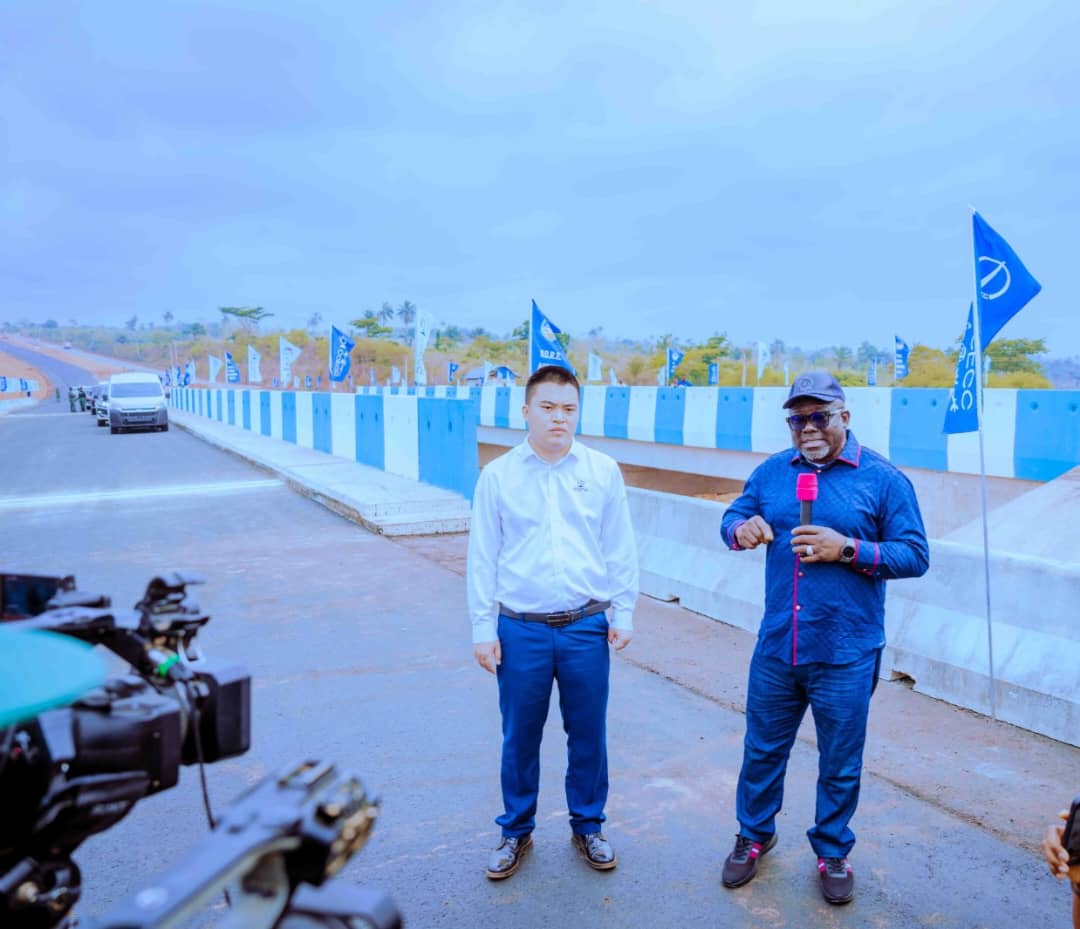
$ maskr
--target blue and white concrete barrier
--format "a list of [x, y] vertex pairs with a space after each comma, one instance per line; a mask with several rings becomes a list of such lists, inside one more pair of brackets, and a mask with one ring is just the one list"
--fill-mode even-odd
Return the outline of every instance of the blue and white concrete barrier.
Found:
[[[992, 551], [991, 564], [997, 714], [1000, 719], [1071, 744], [1080, 745], [1080, 628], [1073, 620], [1080, 575], [1078, 564]], [[932, 539], [930, 572], [922, 578], [887, 584], [886, 633], [889, 645], [883, 657], [882, 676], [901, 674], [913, 679], [915, 690], [984, 713], [989, 713], [989, 669], [985, 604], [983, 553], [980, 547]], [[764, 550], [731, 553], [721, 541], [719, 529], [727, 504], [633, 488], [627, 489], [639, 551], [641, 592], [662, 600], [676, 599], [686, 608], [757, 633], [764, 600]]]
[[[583, 386], [580, 434], [652, 444], [660, 454], [666, 446], [770, 454], [790, 443], [781, 408], [788, 391], [783, 387], [741, 388], [708, 387], [674, 388]], [[1080, 464], [1080, 391], [989, 389], [985, 392], [984, 435], [987, 475], [1035, 481], [1049, 481]], [[887, 456], [896, 466], [965, 474], [979, 473], [977, 434], [945, 435], [941, 432], [949, 391], [942, 388], [863, 388], [846, 388], [847, 406], [852, 412], [853, 426], [861, 442]], [[520, 411], [524, 401], [524, 387], [418, 388], [429, 396], [478, 396], [478, 427], [524, 430]], [[415, 395], [417, 388], [362, 387], [359, 392], [365, 395]]]
[[271, 438], [292, 443], [446, 489], [471, 499], [478, 473], [476, 419], [472, 399], [441, 396], [343, 394], [220, 388], [173, 388], [170, 403], [178, 409]]
[[[504, 445], [523, 439], [523, 388], [362, 388], [357, 395], [220, 389], [174, 389], [173, 403], [190, 412], [453, 490], [470, 498], [477, 475], [476, 437]], [[781, 409], [786, 389], [603, 387], [589, 385], [583, 390], [580, 432], [622, 462], [744, 478], [762, 457], [790, 444]], [[1076, 669], [1080, 667], [1080, 629], [1071, 619], [1080, 570], [1075, 563], [998, 551], [992, 554], [999, 715], [1004, 720], [1073, 744], [1080, 744], [1080, 705]], [[931, 544], [932, 569], [925, 578], [888, 584], [887, 617], [888, 648], [882, 672], [912, 676], [916, 689], [985, 713], [989, 704], [981, 547], [936, 539]], [[720, 541], [719, 528], [725, 504], [631, 488], [628, 494], [641, 558], [641, 591], [755, 632], [764, 596], [760, 553], [730, 554]], [[1049, 482], [1080, 463], [1080, 391], [988, 390], [984, 437], [989, 475]], [[969, 475], [978, 468], [976, 435], [944, 436], [940, 431], [948, 396], [946, 390], [853, 388], [846, 393], [859, 440], [908, 470]], [[945, 502], [945, 492], [929, 506]]]

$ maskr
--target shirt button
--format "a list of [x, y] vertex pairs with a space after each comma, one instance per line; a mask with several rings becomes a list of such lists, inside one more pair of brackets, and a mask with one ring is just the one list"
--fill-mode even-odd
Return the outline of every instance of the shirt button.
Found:
[[803, 577], [805, 576], [805, 572], [801, 571], [799, 571], [798, 574], [799, 577]]
[[801, 611], [802, 607], [801, 605], [796, 605], [795, 607], [796, 611]]

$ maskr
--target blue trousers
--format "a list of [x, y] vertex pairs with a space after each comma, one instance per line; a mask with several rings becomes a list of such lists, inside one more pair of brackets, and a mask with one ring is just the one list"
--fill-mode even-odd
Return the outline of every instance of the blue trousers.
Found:
[[608, 790], [606, 739], [606, 714], [609, 684], [608, 622], [602, 612], [561, 628], [499, 616], [498, 631], [503, 656], [497, 671], [503, 738], [501, 777], [504, 813], [496, 819], [505, 837], [522, 837], [534, 829], [539, 785], [540, 747], [554, 680], [558, 682], [560, 708], [567, 739], [568, 760], [565, 787], [572, 831], [583, 835], [601, 830]]
[[796, 665], [755, 652], [750, 665], [743, 761], [738, 784], [736, 802], [740, 834], [763, 843], [775, 832], [775, 817], [782, 807], [784, 778], [790, 752], [807, 707], [812, 708], [819, 753], [815, 824], [806, 834], [815, 852], [822, 857], [846, 857], [856, 842], [849, 823], [857, 807], [870, 698], [876, 686], [881, 651], [875, 651], [853, 663], [842, 665], [815, 663]]

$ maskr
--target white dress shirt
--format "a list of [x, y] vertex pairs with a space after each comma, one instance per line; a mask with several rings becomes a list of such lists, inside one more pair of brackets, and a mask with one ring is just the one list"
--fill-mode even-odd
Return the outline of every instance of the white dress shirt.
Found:
[[516, 612], [547, 613], [579, 608], [591, 599], [612, 601], [610, 623], [621, 630], [632, 630], [632, 615], [638, 591], [637, 553], [622, 474], [613, 458], [574, 442], [560, 462], [550, 465], [537, 455], [527, 440], [485, 466], [474, 491], [467, 569], [468, 602], [474, 643], [495, 641], [499, 603]]

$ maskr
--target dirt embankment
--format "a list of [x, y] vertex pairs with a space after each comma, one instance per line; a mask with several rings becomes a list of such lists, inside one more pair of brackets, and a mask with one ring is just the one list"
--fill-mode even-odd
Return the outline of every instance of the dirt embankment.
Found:
[[26, 396], [25, 392], [18, 389], [18, 379], [22, 378], [36, 380], [39, 388], [31, 394], [34, 398], [40, 400], [45, 398], [53, 392], [53, 386], [47, 377], [38, 369], [16, 357], [4, 351], [4, 342], [0, 340], [0, 374], [8, 378], [8, 388], [7, 392], [0, 394], [0, 399], [11, 400]]

